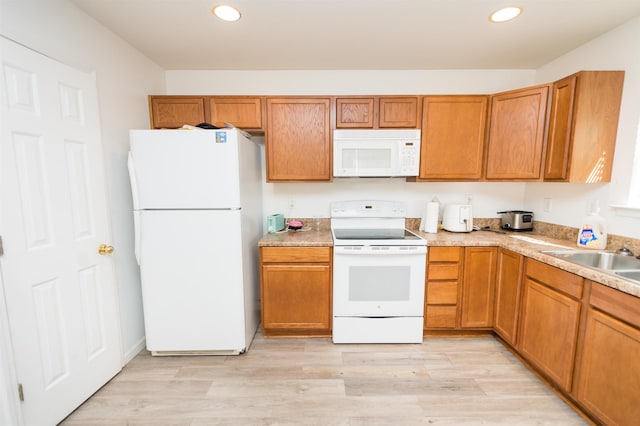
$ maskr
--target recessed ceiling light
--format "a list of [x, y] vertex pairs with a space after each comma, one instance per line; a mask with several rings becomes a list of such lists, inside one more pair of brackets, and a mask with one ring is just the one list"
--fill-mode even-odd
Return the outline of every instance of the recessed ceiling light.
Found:
[[231, 21], [231, 22], [239, 20], [241, 16], [240, 12], [232, 6], [224, 5], [218, 5], [212, 8], [212, 12], [219, 18], [226, 21]]
[[497, 22], [495, 23], [505, 22], [515, 18], [522, 13], [522, 7], [506, 7], [492, 13], [488, 19], [492, 22]]

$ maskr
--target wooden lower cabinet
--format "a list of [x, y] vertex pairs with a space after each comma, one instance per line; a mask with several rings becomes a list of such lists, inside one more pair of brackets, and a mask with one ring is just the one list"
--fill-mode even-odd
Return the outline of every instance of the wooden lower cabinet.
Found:
[[574, 364], [576, 353], [581, 310], [581, 301], [584, 279], [578, 276], [532, 259], [526, 259], [519, 336], [517, 348], [521, 355], [535, 366], [553, 382], [566, 392], [570, 392], [572, 387]]
[[493, 325], [494, 297], [494, 287], [495, 286], [497, 247], [466, 247], [465, 252], [460, 317], [460, 328], [485, 328], [490, 329]]
[[425, 299], [425, 318], [424, 331], [434, 330], [491, 329], [493, 321], [493, 291], [495, 276], [495, 262], [497, 250], [495, 247], [430, 247], [428, 253]]
[[520, 306], [522, 274], [523, 270], [524, 256], [502, 248], [498, 252], [496, 281], [495, 288], [494, 323], [494, 331], [499, 335], [507, 342], [513, 346], [517, 344], [517, 335]]
[[428, 252], [428, 257], [426, 275], [424, 330], [442, 330], [455, 329], [457, 325], [459, 288], [462, 275], [462, 263], [465, 250], [461, 247], [429, 247]]
[[262, 327], [266, 337], [286, 336], [291, 337], [318, 336], [331, 337], [332, 311], [332, 290], [331, 247], [261, 247], [261, 293]]
[[602, 423], [610, 425], [637, 425], [640, 418], [640, 299], [594, 282], [592, 286], [580, 361], [576, 369], [577, 373], [575, 396], [578, 402]]

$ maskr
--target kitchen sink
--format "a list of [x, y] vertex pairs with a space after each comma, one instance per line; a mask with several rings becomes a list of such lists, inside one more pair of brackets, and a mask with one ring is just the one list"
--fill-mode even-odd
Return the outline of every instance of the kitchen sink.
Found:
[[599, 270], [606, 273], [638, 283], [640, 283], [640, 259], [631, 256], [627, 256], [608, 251], [592, 251], [570, 250], [543, 250], [541, 252], [570, 262]]
[[615, 274], [621, 277], [629, 279], [640, 283], [640, 270], [630, 270], [628, 271], [616, 271]]
[[606, 251], [586, 251], [564, 250], [558, 251], [543, 251], [543, 253], [549, 254], [555, 257], [575, 263], [595, 268], [609, 271], [628, 270], [636, 270], [640, 271], [640, 260], [632, 256], [627, 256]]

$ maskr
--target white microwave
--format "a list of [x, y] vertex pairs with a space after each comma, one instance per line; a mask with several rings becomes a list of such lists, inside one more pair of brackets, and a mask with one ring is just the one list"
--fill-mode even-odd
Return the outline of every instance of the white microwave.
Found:
[[333, 140], [333, 177], [399, 177], [418, 176], [420, 159], [420, 130], [415, 129], [363, 130], [350, 129], [346, 130], [339, 129], [334, 131]]

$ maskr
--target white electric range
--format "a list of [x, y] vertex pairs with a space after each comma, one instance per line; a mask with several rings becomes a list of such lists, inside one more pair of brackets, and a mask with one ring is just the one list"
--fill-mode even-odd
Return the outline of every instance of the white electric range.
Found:
[[364, 200], [356, 201], [335, 202], [331, 204], [331, 226], [334, 242], [333, 281], [333, 343], [422, 343], [425, 274], [427, 246], [424, 239], [405, 228], [406, 208], [401, 202]]

